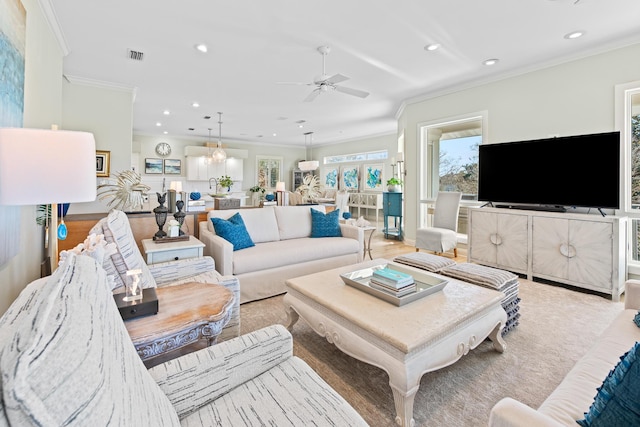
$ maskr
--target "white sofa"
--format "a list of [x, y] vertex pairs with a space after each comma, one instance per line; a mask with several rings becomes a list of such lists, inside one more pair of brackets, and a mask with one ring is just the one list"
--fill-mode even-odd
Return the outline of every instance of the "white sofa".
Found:
[[[254, 209], [226, 210], [212, 210], [208, 212], [207, 220], [199, 223], [199, 239], [205, 244], [204, 255], [213, 257], [216, 269], [221, 275], [235, 275], [242, 285], [240, 291], [240, 304], [284, 293], [287, 279], [360, 262], [363, 258], [363, 230], [355, 226], [340, 224], [342, 237], [310, 238], [312, 224], [310, 208], [324, 211], [324, 205], [316, 206], [279, 206]], [[227, 219], [239, 211], [255, 247], [233, 251], [233, 245], [216, 234], [210, 218], [215, 217]]]
[[488, 425], [496, 427], [577, 426], [576, 421], [584, 418], [594, 400], [598, 389], [609, 373], [620, 360], [621, 356], [632, 348], [636, 341], [640, 341], [640, 328], [632, 321], [640, 308], [640, 280], [627, 280], [625, 287], [625, 308], [609, 326], [591, 347], [585, 356], [578, 361], [555, 390], [547, 398], [537, 410], [510, 398], [501, 399], [492, 409]]
[[93, 258], [71, 254], [51, 277], [37, 280], [28, 285], [0, 319], [0, 426], [180, 426], [235, 426], [246, 425], [299, 426], [305, 425], [362, 426], [367, 425], [351, 406], [326, 383], [302, 360], [292, 355], [292, 337], [282, 325], [272, 326], [198, 351], [164, 363], [147, 370], [136, 352], [115, 304], [105, 271]]

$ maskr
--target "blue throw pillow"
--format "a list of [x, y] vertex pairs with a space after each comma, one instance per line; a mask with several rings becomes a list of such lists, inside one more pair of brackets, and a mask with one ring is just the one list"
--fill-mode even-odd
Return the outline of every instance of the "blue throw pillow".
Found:
[[640, 343], [636, 342], [632, 349], [623, 355], [620, 361], [603, 382], [597, 393], [588, 413], [585, 413], [585, 419], [576, 421], [580, 426], [587, 427], [640, 426], [640, 363], [638, 359], [640, 352]]
[[634, 323], [636, 324], [636, 326], [640, 327], [640, 311], [635, 315], [634, 319]]
[[340, 210], [338, 209], [326, 214], [310, 207], [312, 218], [312, 227], [311, 236], [312, 238], [325, 237], [342, 237], [339, 222], [340, 214]]
[[243, 220], [238, 212], [227, 220], [214, 217], [211, 218], [216, 234], [233, 244], [233, 249], [234, 251], [255, 246], [247, 230]]

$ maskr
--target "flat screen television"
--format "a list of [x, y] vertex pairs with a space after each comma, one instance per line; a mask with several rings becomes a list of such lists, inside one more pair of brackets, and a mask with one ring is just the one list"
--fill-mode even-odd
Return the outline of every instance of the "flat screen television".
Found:
[[[564, 207], [579, 207], [619, 209], [620, 171], [620, 132], [615, 132], [603, 133], [514, 142], [479, 145], [479, 166], [478, 199], [501, 207], [549, 209], [560, 210]], [[508, 204], [531, 205], [526, 207]]]

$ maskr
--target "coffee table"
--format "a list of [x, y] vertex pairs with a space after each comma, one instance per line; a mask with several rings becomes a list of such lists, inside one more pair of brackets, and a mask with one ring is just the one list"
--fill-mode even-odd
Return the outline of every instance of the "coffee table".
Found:
[[401, 426], [414, 426], [413, 411], [414, 400], [423, 374], [451, 365], [477, 346], [486, 338], [490, 338], [496, 351], [503, 352], [506, 347], [500, 333], [508, 318], [500, 304], [504, 295], [500, 292], [465, 283], [451, 278], [446, 278], [449, 282], [443, 290], [400, 307], [394, 305], [345, 284], [340, 278], [340, 274], [390, 262], [382, 258], [357, 264], [286, 280], [287, 293], [283, 299], [288, 319], [288, 329], [291, 330], [300, 316], [318, 333], [345, 353], [359, 360], [381, 368], [388, 373], [396, 410], [396, 423]]

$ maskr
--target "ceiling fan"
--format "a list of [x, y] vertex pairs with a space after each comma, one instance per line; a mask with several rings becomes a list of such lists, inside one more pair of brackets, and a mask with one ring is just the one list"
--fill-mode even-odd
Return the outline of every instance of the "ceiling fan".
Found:
[[362, 98], [366, 98], [369, 94], [369, 92], [337, 85], [340, 83], [350, 79], [350, 78], [340, 74], [335, 74], [331, 76], [327, 75], [325, 71], [325, 58], [330, 52], [330, 47], [326, 46], [321, 46], [317, 48], [323, 59], [322, 62], [323, 64], [322, 75], [315, 77], [312, 83], [288, 82], [279, 82], [279, 84], [293, 84], [300, 85], [315, 86], [315, 88], [304, 100], [304, 102], [310, 102], [323, 92], [327, 92], [333, 90]]

